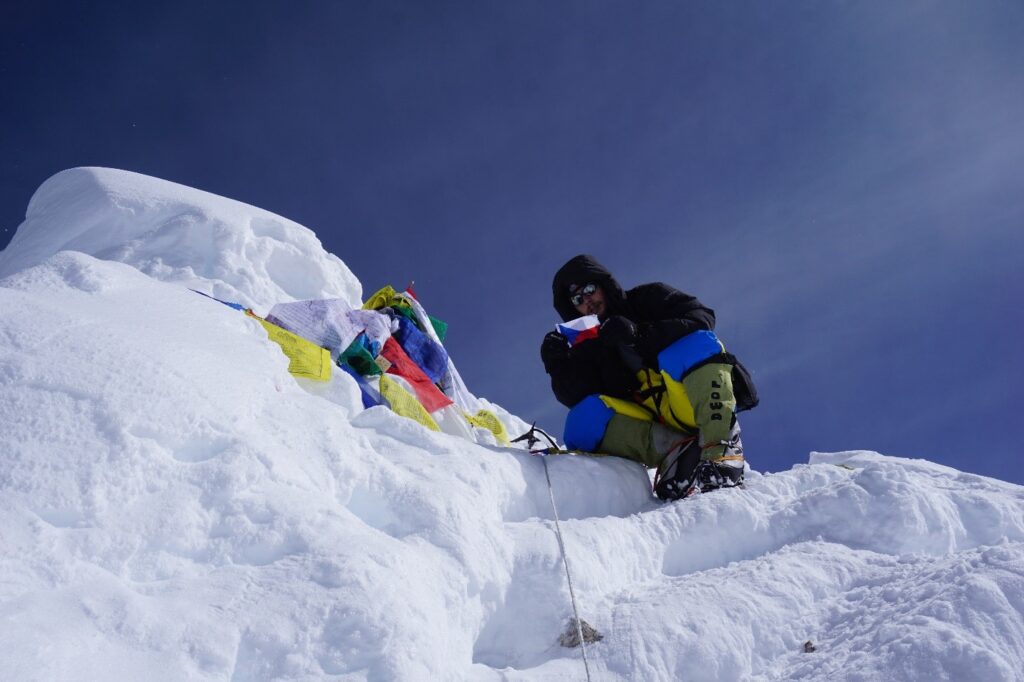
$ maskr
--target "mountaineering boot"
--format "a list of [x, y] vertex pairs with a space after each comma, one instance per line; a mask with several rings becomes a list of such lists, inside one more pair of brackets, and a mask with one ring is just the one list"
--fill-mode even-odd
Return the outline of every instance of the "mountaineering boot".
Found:
[[745, 461], [738, 423], [734, 420], [729, 435], [729, 439], [717, 443], [703, 444], [701, 455], [701, 461], [695, 473], [695, 477], [702, 492], [719, 488], [734, 487], [743, 484]]
[[696, 470], [701, 460], [701, 449], [695, 437], [690, 437], [679, 442], [665, 457], [658, 468], [654, 483], [654, 493], [660, 499], [668, 501], [681, 499], [696, 491], [695, 486], [697, 482], [695, 476]]

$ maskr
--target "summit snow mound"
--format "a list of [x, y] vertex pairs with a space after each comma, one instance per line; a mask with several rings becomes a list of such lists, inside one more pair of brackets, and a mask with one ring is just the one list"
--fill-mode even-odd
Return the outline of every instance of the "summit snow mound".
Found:
[[301, 299], [341, 298], [357, 307], [362, 296], [360, 283], [340, 259], [324, 250], [312, 230], [262, 209], [168, 181], [122, 170], [87, 167], [64, 170], [45, 181], [30, 200], [25, 219], [8, 246], [0, 255], [0, 278], [37, 264], [61, 250], [80, 251], [100, 259], [123, 262], [156, 279], [184, 284], [264, 312], [275, 303]]

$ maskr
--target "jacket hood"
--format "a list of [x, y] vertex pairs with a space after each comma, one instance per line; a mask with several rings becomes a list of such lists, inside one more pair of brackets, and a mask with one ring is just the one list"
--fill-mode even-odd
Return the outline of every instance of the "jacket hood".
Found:
[[608, 314], [613, 314], [620, 309], [625, 299], [623, 289], [607, 269], [592, 256], [583, 254], [571, 259], [558, 270], [554, 277], [552, 287], [554, 307], [564, 322], [581, 316], [570, 301], [569, 287], [573, 284], [581, 285], [592, 282], [599, 284], [604, 291]]

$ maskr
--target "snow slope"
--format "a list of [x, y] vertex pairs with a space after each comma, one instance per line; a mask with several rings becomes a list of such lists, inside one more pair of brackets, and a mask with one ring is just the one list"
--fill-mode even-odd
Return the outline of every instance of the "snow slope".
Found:
[[[287, 361], [255, 321], [187, 290], [190, 286], [265, 309], [277, 301], [313, 297], [361, 298], [361, 288], [340, 260], [324, 252], [308, 229], [258, 209], [156, 179], [108, 169], [72, 169], [49, 179], [33, 198], [26, 218], [0, 264], [0, 452], [0, 679], [293, 680], [583, 680], [581, 651], [556, 644], [571, 612], [541, 460], [520, 451], [478, 445], [422, 428], [379, 407], [363, 412], [352, 382], [342, 374], [326, 387], [299, 383], [286, 371]], [[746, 490], [717, 492], [666, 506], [653, 499], [641, 467], [617, 458], [555, 457], [548, 460], [582, 616], [605, 635], [588, 649], [594, 680], [842, 679], [847, 680], [1019, 680], [1024, 673], [1024, 488], [924, 462], [857, 452], [812, 455], [809, 463], [772, 476], [751, 473]]]
[[281, 301], [320, 298], [342, 298], [353, 303], [361, 301], [362, 292], [358, 280], [336, 256], [326, 253], [310, 229], [261, 209], [170, 182], [138, 174], [103, 168], [76, 168], [61, 172], [46, 181], [30, 200], [26, 216], [7, 249], [0, 253], [0, 278], [21, 270], [65, 249], [129, 264], [154, 278], [200, 289], [217, 297], [239, 302], [260, 312]]

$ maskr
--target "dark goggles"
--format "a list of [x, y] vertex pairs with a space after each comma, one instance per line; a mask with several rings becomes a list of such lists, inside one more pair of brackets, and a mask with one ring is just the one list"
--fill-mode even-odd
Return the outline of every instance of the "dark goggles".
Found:
[[575, 291], [570, 297], [570, 301], [574, 307], [582, 304], [584, 298], [591, 296], [597, 291], [598, 285], [594, 283], [588, 283]]

